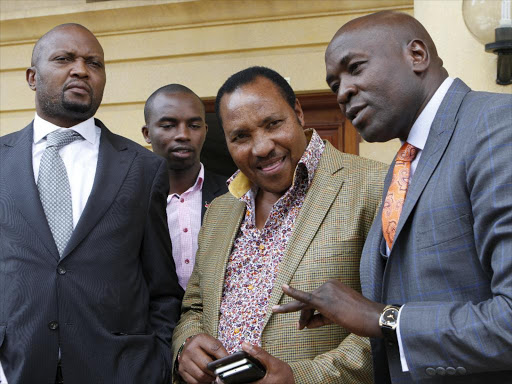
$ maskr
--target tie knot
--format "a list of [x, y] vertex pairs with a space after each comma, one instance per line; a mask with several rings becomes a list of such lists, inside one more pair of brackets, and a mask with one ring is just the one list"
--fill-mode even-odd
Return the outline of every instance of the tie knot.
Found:
[[83, 140], [83, 138], [78, 132], [71, 130], [64, 131], [54, 131], [47, 135], [47, 142], [46, 147], [56, 147], [59, 149], [77, 140]]
[[415, 158], [418, 152], [418, 149], [412, 145], [406, 142], [402, 145], [402, 146], [398, 152], [396, 159], [401, 161], [412, 162]]

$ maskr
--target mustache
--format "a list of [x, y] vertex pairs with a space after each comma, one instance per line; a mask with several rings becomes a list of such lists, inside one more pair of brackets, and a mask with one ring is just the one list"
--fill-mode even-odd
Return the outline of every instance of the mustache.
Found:
[[276, 162], [276, 161], [280, 161], [285, 155], [280, 155], [275, 152], [275, 150], [274, 149], [271, 153], [266, 156], [267, 157], [257, 159], [257, 160], [254, 165], [258, 168], [262, 168]]
[[64, 90], [65, 90], [76, 87], [80, 88], [85, 89], [90, 93], [92, 93], [92, 89], [89, 84], [83, 81], [73, 80], [71, 80], [64, 85]]

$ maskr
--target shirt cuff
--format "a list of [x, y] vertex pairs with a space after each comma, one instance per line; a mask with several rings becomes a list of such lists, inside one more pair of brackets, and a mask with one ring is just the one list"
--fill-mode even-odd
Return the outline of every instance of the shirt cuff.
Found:
[[396, 331], [397, 335], [400, 358], [400, 360], [403, 373], [404, 372], [408, 372], [409, 370], [408, 366], [403, 349], [400, 331], [400, 319], [401, 313], [404, 307], [405, 306], [402, 306], [399, 311], [397, 321], [397, 326]]
[[0, 383], [3, 384], [8, 384], [7, 380], [4, 373], [1, 363], [0, 361]]

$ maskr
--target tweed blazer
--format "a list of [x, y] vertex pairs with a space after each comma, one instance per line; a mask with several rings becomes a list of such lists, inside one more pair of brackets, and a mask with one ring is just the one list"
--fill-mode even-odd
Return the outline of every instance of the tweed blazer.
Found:
[[[398, 348], [378, 340], [372, 340], [377, 383], [408, 383], [414, 381], [433, 383], [512, 383], [512, 95], [471, 91], [460, 79], [455, 79], [443, 100], [433, 122], [405, 201], [389, 258], [384, 264], [385, 246], [382, 234], [381, 220], [376, 220], [368, 236], [361, 262], [361, 281], [363, 294], [372, 300], [390, 304], [404, 304], [400, 318], [400, 334], [409, 372], [402, 372]], [[385, 182], [385, 191], [392, 178], [392, 165]]]
[[[262, 335], [262, 347], [272, 355], [290, 364], [293, 371], [296, 383], [372, 383], [372, 368], [368, 339], [357, 336], [336, 325], [331, 325], [316, 329], [297, 330], [295, 326], [300, 313], [272, 314], [271, 306], [292, 301], [282, 291], [281, 286], [285, 283], [302, 290], [312, 291], [329, 279], [337, 279], [360, 292], [359, 263], [363, 244], [379, 205], [386, 165], [360, 157], [341, 153], [326, 142], [326, 147], [295, 223], [294, 229], [283, 257], [269, 302]], [[187, 337], [200, 333], [206, 333], [216, 338], [218, 334], [219, 313], [227, 262], [247, 206], [228, 192], [213, 201], [206, 214], [199, 238], [199, 246], [195, 267], [189, 282], [182, 307], [182, 316], [173, 336], [174, 360], [177, 351]]]

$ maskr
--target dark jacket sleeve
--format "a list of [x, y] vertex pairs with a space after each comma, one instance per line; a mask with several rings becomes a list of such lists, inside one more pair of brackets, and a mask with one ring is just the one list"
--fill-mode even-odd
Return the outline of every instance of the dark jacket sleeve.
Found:
[[149, 324], [159, 340], [163, 356], [170, 371], [171, 363], [171, 341], [173, 331], [179, 319], [181, 302], [184, 292], [179, 284], [171, 249], [171, 243], [167, 225], [166, 210], [166, 197], [169, 189], [168, 184], [168, 178], [165, 166], [165, 161], [162, 160], [154, 178], [147, 213], [142, 250], [142, 265], [150, 297]]

